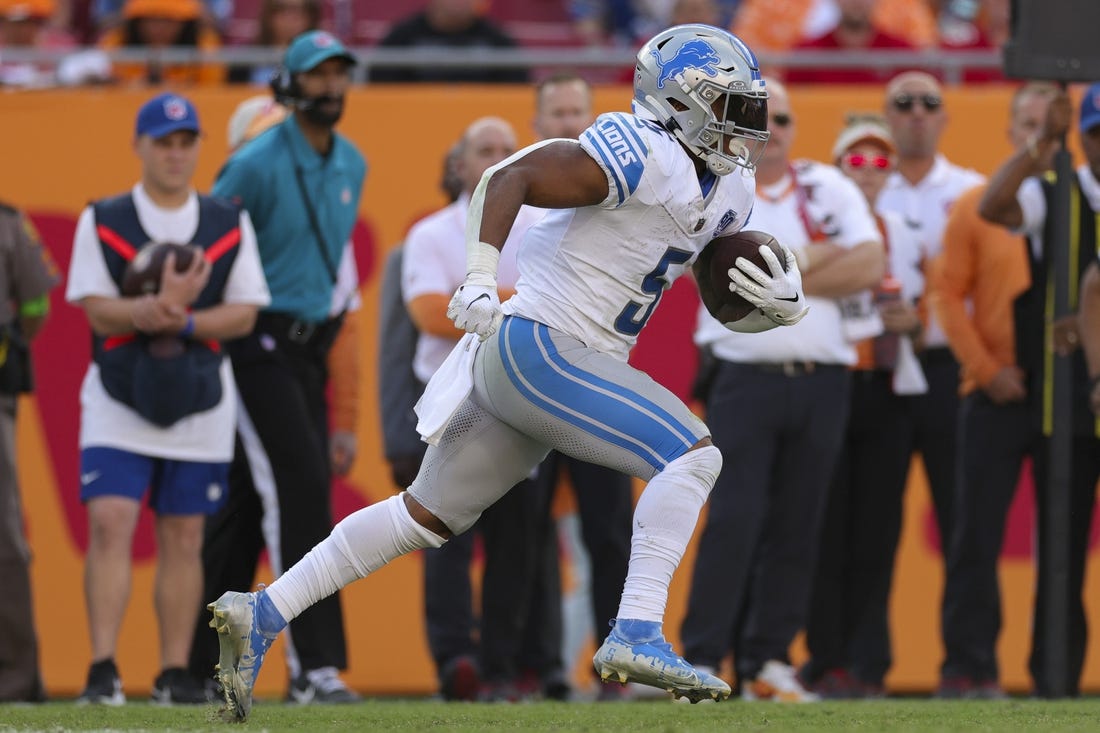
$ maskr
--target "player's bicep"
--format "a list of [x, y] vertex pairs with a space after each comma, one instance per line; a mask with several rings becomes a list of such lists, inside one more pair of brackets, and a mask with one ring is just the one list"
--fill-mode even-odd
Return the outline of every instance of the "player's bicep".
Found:
[[596, 162], [578, 143], [563, 140], [553, 142], [534, 150], [510, 164], [527, 179], [527, 194], [524, 203], [541, 208], [573, 208], [597, 205], [603, 202], [609, 195], [608, 177]]

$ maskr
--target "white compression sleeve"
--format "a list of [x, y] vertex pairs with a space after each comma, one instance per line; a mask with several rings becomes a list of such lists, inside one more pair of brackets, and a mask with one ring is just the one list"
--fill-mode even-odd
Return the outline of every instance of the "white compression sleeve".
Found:
[[638, 501], [634, 516], [631, 552], [628, 570], [617, 618], [662, 622], [667, 600], [670, 582], [694, 531], [700, 510], [707, 499], [721, 469], [722, 459], [720, 451], [712, 445], [689, 452], [673, 461], [659, 474], [651, 479]]
[[297, 563], [267, 588], [267, 593], [281, 614], [288, 622], [318, 601], [334, 593], [348, 584], [377, 570], [399, 556], [423, 548], [441, 546], [445, 540], [417, 523], [408, 512], [403, 494], [399, 494], [355, 512], [339, 522], [327, 538], [318, 544]]

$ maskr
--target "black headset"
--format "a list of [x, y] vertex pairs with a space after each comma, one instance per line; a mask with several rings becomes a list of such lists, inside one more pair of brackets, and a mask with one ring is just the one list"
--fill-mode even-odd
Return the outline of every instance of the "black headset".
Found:
[[279, 65], [273, 73], [270, 79], [270, 87], [276, 102], [293, 109], [302, 106], [301, 91], [294, 75], [290, 73], [285, 65]]

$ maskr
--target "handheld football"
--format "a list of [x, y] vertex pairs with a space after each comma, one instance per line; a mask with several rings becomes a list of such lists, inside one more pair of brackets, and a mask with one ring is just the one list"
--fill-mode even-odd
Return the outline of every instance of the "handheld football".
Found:
[[171, 242], [150, 242], [139, 249], [137, 255], [128, 264], [123, 274], [121, 292], [123, 296], [137, 296], [157, 293], [160, 287], [162, 273], [167, 256], [171, 253], [175, 254], [175, 268], [177, 272], [184, 272], [190, 267], [194, 257], [200, 250], [197, 246], [180, 244]]
[[761, 231], [743, 230], [735, 233], [717, 237], [709, 242], [700, 254], [697, 270], [700, 293], [709, 312], [720, 321], [728, 323], [740, 320], [752, 312], [755, 306], [729, 289], [731, 282], [728, 272], [739, 257], [744, 257], [767, 273], [771, 270], [758, 249], [763, 245], [770, 248], [783, 268], [787, 269], [784, 252], [773, 236]]

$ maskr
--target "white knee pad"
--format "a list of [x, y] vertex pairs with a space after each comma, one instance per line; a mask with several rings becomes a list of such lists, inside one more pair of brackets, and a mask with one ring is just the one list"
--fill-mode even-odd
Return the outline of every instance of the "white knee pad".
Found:
[[691, 450], [668, 464], [662, 472], [662, 475], [675, 475], [676, 480], [682, 478], [687, 480], [676, 481], [679, 485], [694, 492], [703, 492], [698, 495], [702, 502], [706, 500], [718, 477], [722, 467], [723, 461], [721, 451], [713, 445], [708, 445], [701, 448]]

